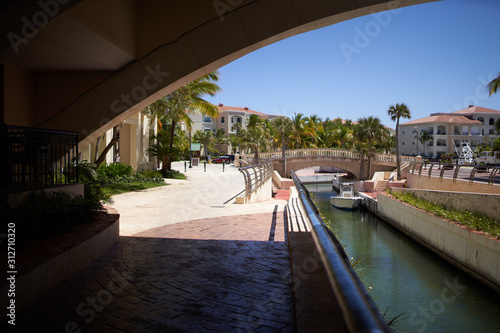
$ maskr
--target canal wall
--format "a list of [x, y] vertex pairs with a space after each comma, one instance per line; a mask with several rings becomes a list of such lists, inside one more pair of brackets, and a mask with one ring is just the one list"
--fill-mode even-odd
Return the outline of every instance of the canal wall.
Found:
[[454, 209], [462, 211], [466, 210], [479, 213], [494, 219], [500, 219], [500, 194], [475, 193], [457, 192], [448, 191], [428, 190], [404, 188], [393, 188], [392, 191], [405, 192], [410, 193], [419, 198], [434, 202], [443, 206], [449, 209]]
[[[379, 194], [377, 198], [377, 204], [371, 204], [371, 210], [382, 219], [419, 243], [500, 293], [500, 240], [480, 232], [472, 230], [465, 226], [446, 220], [397, 200], [387, 195]], [[366, 199], [369, 203], [372, 200]]]

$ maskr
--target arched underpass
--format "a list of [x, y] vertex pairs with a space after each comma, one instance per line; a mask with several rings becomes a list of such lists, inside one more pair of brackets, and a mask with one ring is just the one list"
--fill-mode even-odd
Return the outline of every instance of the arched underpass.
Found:
[[107, 130], [168, 93], [193, 80], [255, 50], [291, 36], [375, 12], [428, 2], [436, 0], [404, 0], [400, 1], [372, 0], [317, 1], [303, 0], [265, 1], [257, 0], [169, 2], [125, 0], [117, 1], [77, 0], [70, 1], [54, 0], [45, 2], [13, 1], [3, 4], [0, 16], [2, 38], [0, 42], [0, 65], [1, 89], [0, 118], [3, 124], [79, 132], [80, 148], [93, 141]]

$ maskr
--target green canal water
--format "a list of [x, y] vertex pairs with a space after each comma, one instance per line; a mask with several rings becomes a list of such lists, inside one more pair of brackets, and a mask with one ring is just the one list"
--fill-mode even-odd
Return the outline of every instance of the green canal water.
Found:
[[500, 332], [500, 297], [451, 265], [438, 258], [376, 217], [365, 211], [345, 211], [335, 208], [329, 204], [330, 195], [336, 195], [332, 190], [330, 184], [310, 184], [306, 186], [310, 192], [327, 225], [334, 233], [344, 247], [348, 256], [361, 261], [354, 267], [367, 288], [371, 288], [370, 293], [381, 312], [387, 311], [386, 320], [403, 313], [392, 328], [399, 332]]

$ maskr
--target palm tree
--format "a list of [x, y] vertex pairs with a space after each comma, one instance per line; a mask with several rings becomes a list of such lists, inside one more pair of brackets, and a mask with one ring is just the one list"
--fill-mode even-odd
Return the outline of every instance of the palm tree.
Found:
[[500, 72], [496, 79], [494, 79], [490, 82], [489, 82], [487, 86], [489, 91], [490, 96], [498, 91], [499, 88], [500, 90]]
[[280, 117], [273, 120], [273, 125], [276, 130], [276, 135], [279, 143], [281, 141], [281, 146], [283, 166], [283, 174], [282, 172], [283, 177], [286, 177], [286, 148], [287, 144], [291, 143], [290, 136], [292, 132], [292, 121], [288, 118], [284, 118]]
[[425, 143], [428, 141], [433, 140], [433, 136], [426, 130], [423, 130], [420, 135], [420, 141], [422, 144], [424, 148], [423, 156], [424, 155], [425, 157]]
[[399, 122], [400, 118], [406, 118], [411, 119], [411, 112], [407, 105], [403, 103], [396, 103], [396, 105], [391, 105], [387, 111], [389, 116], [390, 116], [392, 121], [396, 121], [396, 153], [397, 175], [397, 180], [401, 179], [400, 161], [399, 142]]
[[356, 128], [356, 134], [358, 141], [368, 143], [368, 173], [371, 177], [371, 158], [374, 152], [373, 150], [373, 146], [375, 142], [380, 141], [382, 134], [385, 129], [381, 123], [380, 119], [373, 116], [365, 117], [359, 119]]
[[298, 149], [299, 148], [307, 148], [307, 139], [315, 136], [315, 129], [311, 125], [311, 123], [308, 123], [307, 118], [302, 113], [298, 113], [291, 119], [293, 128], [292, 130], [291, 137], [294, 142], [294, 147]]
[[162, 161], [162, 167], [161, 171], [164, 176], [168, 170], [168, 161], [179, 156], [182, 150], [178, 147], [170, 144], [170, 138], [167, 134], [167, 129], [160, 132], [156, 135], [151, 137], [151, 139], [156, 140], [157, 144], [149, 146], [147, 153], [151, 156], [157, 157], [157, 159]]
[[[172, 150], [176, 126], [179, 122], [184, 121], [190, 131], [192, 122], [188, 115], [190, 111], [194, 112], [198, 111], [214, 119], [219, 115], [218, 107], [203, 99], [203, 95], [216, 96], [214, 95], [222, 90], [216, 83], [219, 79], [219, 72], [215, 71], [191, 82], [152, 104], [152, 105], [144, 110], [145, 112], [158, 117], [164, 121], [170, 123], [170, 149]], [[172, 159], [168, 158], [166, 160], [168, 170], [170, 170]]]
[[226, 144], [228, 142], [228, 138], [226, 134], [224, 129], [220, 128], [221, 129], [217, 129], [214, 136], [214, 140], [215, 142], [218, 146], [218, 153], [220, 153], [222, 144]]
[[210, 146], [213, 142], [214, 141], [214, 137], [211, 131], [207, 130], [197, 130], [194, 135], [194, 140], [199, 142], [202, 144], [205, 155], [205, 160], [208, 161], [207, 155], [210, 148]]
[[259, 150], [262, 148], [267, 148], [271, 139], [270, 133], [266, 129], [263, 121], [258, 115], [252, 114], [249, 119], [246, 132], [244, 132], [243, 141], [248, 144], [254, 153], [254, 157], [255, 163], [259, 163]]
[[350, 128], [343, 125], [340, 125], [340, 126], [334, 129], [332, 135], [332, 139], [333, 141], [336, 145], [337, 146], [342, 149], [349, 149], [352, 147], [353, 137], [353, 132]]

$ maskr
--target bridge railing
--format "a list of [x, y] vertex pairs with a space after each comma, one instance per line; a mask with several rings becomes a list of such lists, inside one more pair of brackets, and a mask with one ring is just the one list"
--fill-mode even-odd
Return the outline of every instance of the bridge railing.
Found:
[[320, 254], [328, 278], [331, 286], [337, 298], [348, 332], [391, 332], [369, 294], [352, 267], [349, 259], [340, 243], [324, 223], [311, 199], [307, 190], [302, 184], [294, 172], [292, 171], [292, 176], [307, 217], [311, 227], [311, 232], [317, 249]]
[[273, 167], [271, 160], [258, 164], [240, 168], [238, 170], [243, 174], [245, 183], [245, 187], [244, 202], [248, 202], [251, 198], [264, 184], [267, 181], [272, 177]]
[[[306, 149], [291, 149], [286, 151], [285, 154], [286, 158], [300, 158], [323, 157], [330, 157], [338, 159], [354, 159], [358, 160], [362, 159], [360, 154], [352, 150], [328, 148], [308, 148]], [[393, 154], [385, 154], [377, 153], [372, 156], [371, 160], [377, 162], [396, 163], [396, 156]], [[259, 153], [260, 159], [267, 160], [282, 160], [282, 151], [277, 151], [275, 152], [269, 152]], [[411, 156], [400, 156], [400, 161], [403, 163], [417, 162], [417, 157]], [[242, 158], [248, 161], [253, 161], [253, 154], [244, 154]]]

